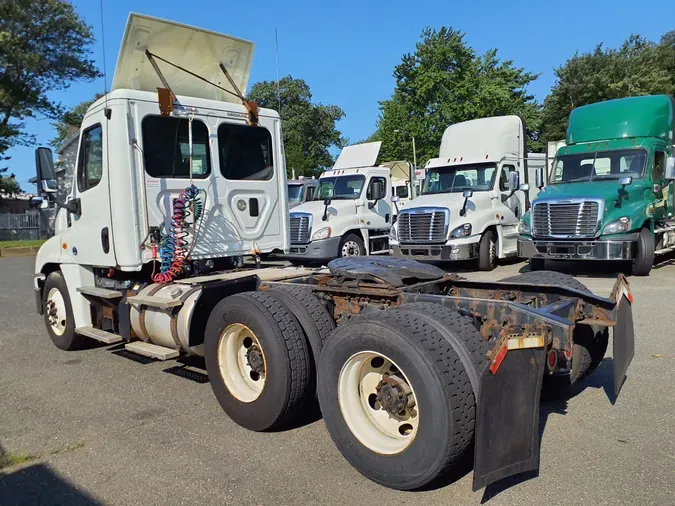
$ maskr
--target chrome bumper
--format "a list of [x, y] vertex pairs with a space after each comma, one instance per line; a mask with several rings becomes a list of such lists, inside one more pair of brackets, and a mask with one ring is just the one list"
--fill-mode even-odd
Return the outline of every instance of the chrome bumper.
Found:
[[581, 241], [565, 241], [543, 240], [519, 237], [517, 245], [518, 256], [524, 258], [533, 258], [567, 260], [632, 260], [635, 256], [637, 244], [637, 234], [630, 234], [621, 239]]
[[444, 261], [455, 260], [466, 260], [473, 259], [478, 257], [478, 243], [454, 245], [450, 244], [428, 245], [400, 244], [391, 245], [393, 256], [404, 257], [417, 260]]

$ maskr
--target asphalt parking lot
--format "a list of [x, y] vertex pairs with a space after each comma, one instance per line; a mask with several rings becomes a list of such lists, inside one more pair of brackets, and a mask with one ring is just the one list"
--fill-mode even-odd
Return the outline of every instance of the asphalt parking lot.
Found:
[[[675, 503], [675, 345], [675, 260], [664, 259], [648, 278], [629, 278], [635, 299], [636, 354], [621, 395], [613, 407], [606, 394], [611, 391], [611, 350], [597, 371], [573, 390], [569, 399], [542, 401], [543, 434], [540, 476], [506, 480], [477, 493], [472, 492], [470, 466], [443, 487], [417, 492], [396, 492], [372, 483], [355, 471], [334, 447], [317, 411], [309, 411], [298, 427], [279, 433], [254, 433], [238, 427], [223, 414], [203, 376], [170, 374], [182, 369], [178, 362], [137, 363], [115, 352], [116, 347], [96, 346], [78, 352], [63, 352], [52, 346], [34, 309], [31, 282], [34, 258], [1, 258], [0, 271], [0, 448], [14, 462], [0, 471], [0, 505], [27, 504], [172, 504], [355, 504], [359, 503], [531, 505], [608, 504], [671, 505]], [[614, 266], [595, 266], [578, 278], [596, 293], [607, 296], [613, 284]], [[510, 263], [491, 273], [462, 273], [474, 279], [500, 279], [524, 269], [524, 263]], [[188, 363], [187, 370], [199, 371], [199, 364]]]

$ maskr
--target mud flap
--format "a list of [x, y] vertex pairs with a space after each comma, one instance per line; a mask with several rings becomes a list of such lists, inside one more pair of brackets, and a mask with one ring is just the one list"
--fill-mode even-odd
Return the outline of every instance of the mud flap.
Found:
[[614, 401], [618, 396], [624, 381], [627, 370], [633, 358], [635, 346], [634, 329], [632, 311], [632, 305], [624, 294], [619, 303], [617, 311], [617, 319], [613, 334], [613, 353], [614, 375]]
[[539, 468], [539, 434], [538, 429], [540, 396], [545, 364], [545, 348], [510, 350], [494, 375], [487, 367], [481, 377], [475, 433], [475, 445], [473, 491], [478, 490], [496, 481], [509, 476]]

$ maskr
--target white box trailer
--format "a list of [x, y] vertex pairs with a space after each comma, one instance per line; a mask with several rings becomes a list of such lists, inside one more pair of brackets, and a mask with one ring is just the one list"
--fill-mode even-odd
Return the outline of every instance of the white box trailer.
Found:
[[[556, 273], [536, 273], [489, 283], [469, 282], [422, 263], [384, 257], [341, 258], [330, 263], [328, 269], [281, 268], [227, 269], [231, 259], [287, 247], [289, 243], [284, 155], [278, 114], [255, 106], [242, 96], [253, 46], [237, 39], [134, 14], [128, 23], [113, 90], [87, 110], [82, 127], [75, 185], [68, 202], [61, 202], [61, 229], [40, 248], [36, 259], [34, 284], [37, 306], [53, 344], [64, 350], [76, 349], [92, 338], [107, 344], [123, 343], [127, 351], [162, 361], [189, 354], [203, 357], [212, 391], [225, 412], [238, 424], [254, 431], [286, 426], [318, 397], [326, 427], [343, 455], [366, 477], [395, 489], [416, 489], [454, 468], [474, 448], [474, 489], [504, 477], [539, 467], [538, 414], [542, 376], [563, 375], [573, 381], [590, 373], [596, 362], [575, 357], [603, 358], [609, 326], [615, 328], [613, 360], [617, 392], [633, 354], [632, 298], [623, 277], [618, 278], [610, 300], [592, 295], [572, 279]], [[38, 148], [36, 156], [40, 189], [48, 196], [56, 192], [50, 149]], [[373, 184], [370, 212], [389, 195], [388, 186]], [[198, 68], [210, 84], [180, 70]], [[339, 168], [335, 171], [361, 174], [360, 168]]]

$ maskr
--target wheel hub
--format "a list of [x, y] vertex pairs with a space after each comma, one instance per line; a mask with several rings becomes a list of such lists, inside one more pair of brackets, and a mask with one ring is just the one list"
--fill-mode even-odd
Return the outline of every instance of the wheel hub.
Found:
[[265, 371], [265, 366], [262, 351], [259, 346], [254, 344], [247, 349], [246, 356], [248, 364], [251, 368], [253, 372], [262, 375]]
[[401, 414], [409, 404], [408, 394], [401, 381], [391, 375], [382, 379], [378, 384], [376, 388], [377, 401], [384, 410], [393, 415]]

